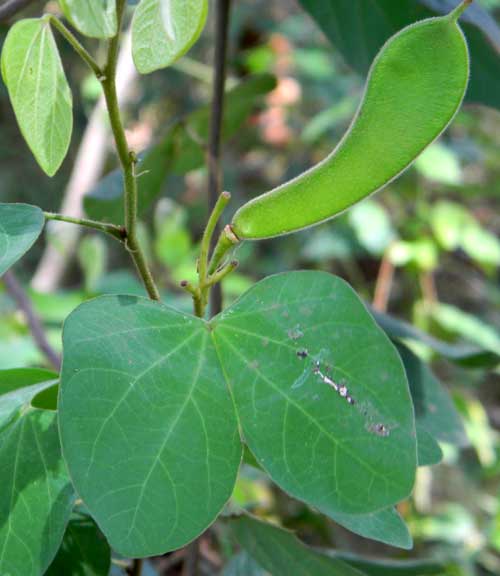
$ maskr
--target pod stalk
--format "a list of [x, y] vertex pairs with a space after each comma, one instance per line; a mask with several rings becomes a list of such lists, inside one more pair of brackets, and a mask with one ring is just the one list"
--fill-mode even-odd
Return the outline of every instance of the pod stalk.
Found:
[[473, 2], [473, 0], [463, 0], [454, 10], [449, 13], [449, 18], [454, 21], [456, 22], [465, 11]]

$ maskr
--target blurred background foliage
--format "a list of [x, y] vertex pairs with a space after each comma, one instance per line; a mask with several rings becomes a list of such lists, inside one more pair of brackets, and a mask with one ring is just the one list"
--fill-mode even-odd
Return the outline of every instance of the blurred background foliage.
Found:
[[[238, 253], [241, 269], [224, 283], [225, 304], [233, 301], [256, 280], [275, 272], [303, 268], [327, 270], [344, 278], [377, 310], [395, 315], [447, 344], [472, 344], [487, 352], [500, 353], [500, 95], [496, 108], [467, 102], [448, 131], [424, 152], [412, 168], [383, 191], [333, 221], [291, 236], [242, 246]], [[243, 78], [264, 75], [245, 92], [228, 101], [224, 167], [225, 188], [233, 193], [232, 208], [296, 175], [330, 152], [351, 122], [362, 93], [364, 67], [350, 61], [349, 41], [336, 50], [304, 9], [311, 0], [239, 0], [234, 2], [228, 86], [232, 91]], [[416, 542], [413, 551], [403, 552], [357, 537], [282, 494], [257, 468], [244, 464], [233, 500], [238, 505], [295, 530], [310, 545], [401, 560], [424, 558], [453, 560], [409, 572], [406, 563], [368, 572], [375, 574], [500, 574], [500, 374], [498, 366], [463, 367], [440, 356], [424, 341], [412, 340], [412, 350], [431, 364], [434, 373], [449, 390], [465, 424], [470, 445], [460, 449], [443, 443], [443, 462], [435, 467], [420, 467], [414, 496], [399, 508]], [[126, 110], [129, 142], [138, 150], [147, 150], [160, 141], [159, 153], [145, 154], [149, 173], [144, 176], [141, 239], [160, 283], [166, 302], [190, 310], [191, 302], [178, 287], [180, 281], [195, 276], [194, 257], [206, 217], [206, 174], [203, 150], [211, 89], [212, 29], [210, 22], [200, 42], [174, 68], [139, 79]], [[44, 294], [29, 284], [48, 242], [57, 249], [64, 246], [64, 235], [49, 232], [17, 267], [17, 274], [27, 288], [53, 345], [59, 349], [62, 320], [84, 299], [103, 293], [144, 293], [125, 257], [113, 241], [93, 233], [84, 233], [57, 289]], [[64, 42], [58, 41], [75, 99], [75, 134], [69, 157], [55, 178], [44, 178], [20, 136], [4, 85], [0, 82], [0, 202], [28, 202], [58, 212], [88, 118], [99, 97], [99, 86]], [[23, 318], [5, 292], [0, 293], [0, 368], [45, 365]], [[120, 192], [113, 154], [105, 152], [107, 178], [96, 186], [84, 203], [90, 215], [112, 217], [109, 207]], [[209, 533], [200, 545], [205, 567], [219, 567], [234, 554], [235, 546], [223, 524], [216, 529], [223, 545], [214, 545]], [[356, 16], [353, 3], [339, 1], [337, 5], [352, 13], [343, 30], [354, 46], [370, 48], [370, 30], [375, 24], [366, 13]], [[265, 574], [243, 552], [233, 558], [223, 574]], [[499, 56], [489, 70], [492, 84], [481, 87], [493, 102], [500, 73]], [[144, 574], [165, 572], [176, 565], [170, 557], [147, 565]], [[500, 23], [500, 0], [480, 0], [480, 4]], [[437, 3], [429, 0], [418, 4], [425, 11]], [[45, 9], [58, 12], [54, 2], [47, 2]], [[96, 41], [89, 44], [98, 53], [103, 49]], [[39, 15], [43, 2], [30, 11]], [[2, 42], [8, 27], [3, 25], [0, 32]]]

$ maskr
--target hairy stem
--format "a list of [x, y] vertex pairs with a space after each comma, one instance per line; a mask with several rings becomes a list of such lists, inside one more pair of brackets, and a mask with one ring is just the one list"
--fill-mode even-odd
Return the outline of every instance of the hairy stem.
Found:
[[207, 285], [210, 286], [220, 283], [225, 277], [237, 268], [238, 264], [238, 260], [233, 260], [228, 264], [224, 267], [216, 272], [211, 276], [208, 279]]
[[106, 233], [121, 241], [126, 240], [126, 231], [124, 227], [83, 218], [76, 218], [55, 213], [45, 212], [44, 213], [46, 220], [52, 220], [66, 222], [101, 231]]
[[200, 256], [198, 262], [198, 275], [199, 279], [197, 288], [192, 288], [188, 282], [182, 282], [181, 286], [192, 293], [194, 302], [195, 314], [200, 317], [204, 316], [206, 307], [208, 302], [208, 297], [211, 287], [215, 284], [209, 277], [208, 271], [210, 246], [211, 246], [213, 235], [224, 209], [227, 205], [231, 197], [228, 192], [223, 192], [218, 199], [210, 215], [201, 243]]
[[117, 152], [124, 175], [124, 215], [126, 234], [126, 246], [131, 255], [150, 298], [154, 300], [160, 300], [160, 296], [154, 280], [137, 238], [137, 189], [136, 170], [137, 158], [134, 152], [129, 149], [120, 112], [116, 87], [116, 73], [121, 25], [126, 4], [126, 0], [117, 0], [118, 34], [110, 40], [107, 61], [101, 81]]
[[32, 304], [25, 291], [12, 270], [5, 273], [2, 278], [7, 292], [16, 303], [18, 307], [22, 312], [29, 327], [30, 331], [37, 346], [52, 367], [59, 371], [61, 364], [61, 359], [58, 353], [52, 347], [48, 341], [43, 327], [40, 320], [34, 310]]
[[202, 239], [199, 264], [200, 287], [203, 288], [207, 281], [208, 259], [210, 247], [214, 233], [217, 227], [220, 218], [231, 197], [230, 192], [223, 192], [217, 200], [212, 210]]

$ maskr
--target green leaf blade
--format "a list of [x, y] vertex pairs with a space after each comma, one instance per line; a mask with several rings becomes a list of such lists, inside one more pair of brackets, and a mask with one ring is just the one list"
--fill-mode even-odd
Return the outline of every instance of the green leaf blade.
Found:
[[2, 464], [0, 472], [0, 483], [2, 487], [0, 494], [0, 573], [15, 576], [37, 576], [42, 575], [58, 551], [74, 501], [74, 493], [61, 455], [56, 413], [49, 411], [34, 409], [29, 405], [32, 396], [52, 383], [48, 382], [25, 388], [0, 396], [0, 460]]
[[58, 374], [49, 370], [34, 368], [20, 368], [16, 369], [12, 369], [0, 370], [0, 395], [6, 394], [15, 390], [18, 389], [49, 381], [57, 380]]
[[132, 46], [133, 58], [137, 69], [141, 74], [146, 74], [170, 65], [186, 53], [197, 40], [201, 33], [205, 24], [208, 12], [208, 0], [142, 0], [135, 12], [132, 24]]
[[66, 321], [63, 337], [64, 355], [61, 391], [59, 403], [61, 435], [64, 454], [77, 490], [114, 549], [127, 556], [136, 557], [155, 555], [181, 547], [197, 536], [213, 522], [232, 493], [241, 458], [241, 446], [234, 409], [220, 370], [206, 326], [202, 321], [149, 301], [132, 297], [101, 297], [79, 307]]
[[116, 4], [115, 0], [60, 0], [61, 7], [65, 16], [71, 24], [83, 34], [90, 37], [103, 39], [114, 37], [117, 33], [117, 25]]
[[463, 447], [468, 445], [469, 443], [462, 420], [448, 392], [439, 381], [428, 366], [404, 344], [398, 343], [397, 348], [403, 362], [409, 383], [415, 409], [416, 422], [433, 437], [443, 442]]
[[410, 550], [413, 546], [413, 542], [407, 526], [396, 509], [392, 508], [365, 515], [361, 515], [335, 514], [334, 521], [351, 531], [366, 538], [378, 541], [401, 549]]
[[51, 177], [56, 173], [66, 155], [71, 137], [73, 120], [71, 92], [65, 76], [56, 43], [47, 19], [27, 19], [17, 22], [9, 31], [2, 52], [2, 73], [22, 134], [41, 168]]
[[0, 276], [4, 274], [7, 270], [29, 250], [41, 233], [43, 229], [45, 221], [43, 213], [38, 207], [24, 204], [8, 204], [0, 203]]
[[68, 525], [64, 537], [62, 545], [56, 557], [46, 573], [46, 576], [76, 575], [87, 576], [108, 576], [111, 563], [111, 551], [106, 541], [93, 521], [87, 517], [79, 516], [75, 514]]
[[[338, 278], [323, 273], [298, 272], [271, 277], [258, 284], [213, 322], [214, 337], [224, 371], [231, 386], [245, 441], [258, 461], [276, 483], [287, 492], [335, 518], [335, 513], [364, 514], [389, 506], [408, 496], [413, 486], [416, 464], [416, 447], [413, 409], [403, 368], [396, 351], [377, 326], [351, 288]], [[321, 377], [327, 374], [340, 385], [345, 383], [355, 403], [350, 404]], [[318, 361], [321, 374], [314, 371]]]
[[441, 462], [443, 457], [443, 453], [437, 441], [417, 420], [416, 431], [417, 429], [418, 464], [420, 467], [425, 466], [430, 466], [435, 465]]
[[258, 520], [248, 515], [244, 515], [231, 521], [230, 526], [238, 541], [251, 557], [255, 559], [262, 567], [274, 576], [289, 576], [292, 565], [294, 576], [362, 576], [362, 572], [342, 561], [322, 554], [306, 546], [295, 537], [291, 532]]

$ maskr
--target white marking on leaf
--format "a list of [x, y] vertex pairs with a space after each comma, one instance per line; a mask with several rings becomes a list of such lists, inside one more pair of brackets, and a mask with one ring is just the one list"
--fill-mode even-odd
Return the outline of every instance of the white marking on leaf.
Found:
[[162, 22], [167, 36], [174, 43], [176, 40], [176, 35], [174, 27], [173, 9], [172, 4], [172, 0], [163, 0], [160, 4], [160, 9]]

